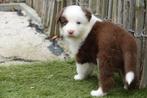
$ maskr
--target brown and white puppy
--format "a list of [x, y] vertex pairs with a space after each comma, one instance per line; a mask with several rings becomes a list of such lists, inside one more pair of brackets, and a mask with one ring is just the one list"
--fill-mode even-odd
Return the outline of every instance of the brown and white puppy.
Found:
[[65, 39], [73, 56], [75, 57], [76, 61], [76, 65], [77, 73], [74, 77], [75, 80], [80, 80], [84, 79], [89, 75], [91, 74], [93, 70], [95, 65], [98, 65], [99, 69], [99, 88], [96, 90], [91, 91], [91, 95], [94, 96], [102, 96], [106, 95], [108, 91], [113, 87], [114, 81], [112, 77], [115, 71], [116, 72], [120, 72], [123, 76], [124, 84], [126, 89], [130, 87], [134, 82], [136, 79], [136, 65], [137, 51], [137, 47], [136, 42], [133, 36], [123, 29], [115, 24], [111, 23], [112, 22], [103, 21], [97, 18], [89, 11], [80, 7], [80, 6], [73, 5], [67, 7], [62, 10], [59, 16], [57, 21], [60, 23], [60, 32], [63, 36]]

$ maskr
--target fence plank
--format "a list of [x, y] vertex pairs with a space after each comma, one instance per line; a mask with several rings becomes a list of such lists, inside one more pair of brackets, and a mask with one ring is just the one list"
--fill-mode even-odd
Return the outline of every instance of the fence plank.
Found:
[[[141, 79], [140, 88], [142, 88], [147, 87], [147, 75], [146, 77], [147, 73], [147, 38], [146, 36], [144, 43], [144, 49], [143, 53], [146, 55], [144, 55], [143, 64], [143, 70]], [[144, 1], [145, 6], [146, 10], [144, 10], [145, 13], [144, 18], [145, 22], [144, 23], [144, 28], [145, 32], [144, 32], [147, 37], [147, 1]]]
[[116, 23], [117, 23], [117, 14], [118, 10], [117, 12], [118, 8], [118, 1], [117, 0], [113, 0], [112, 15], [112, 21]]
[[118, 8], [119, 6], [118, 10], [117, 14], [118, 12], [117, 22], [118, 24], [122, 24], [123, 22], [123, 16], [122, 18], [123, 14], [123, 0], [118, 0]]
[[123, 26], [128, 29], [129, 29], [128, 25], [129, 21], [128, 16], [129, 18], [129, 5], [127, 0], [124, 0], [124, 2], [123, 6], [124, 4], [123, 9]]
[[101, 10], [101, 14], [103, 18], [107, 18], [108, 14], [107, 11], [108, 13], [108, 3], [109, 5], [108, 0], [102, 0], [102, 4], [100, 5], [102, 5]]
[[101, 0], [97, 0], [97, 4], [96, 11], [95, 15], [97, 16], [101, 16], [101, 11], [100, 7], [101, 3]]
[[112, 13], [113, 1], [111, 0], [109, 0], [108, 9], [108, 19], [111, 19], [112, 17]]
[[135, 30], [135, 24], [134, 26], [135, 22], [135, 0], [129, 0], [129, 7], [130, 5], [129, 12], [129, 29]]
[[95, 15], [96, 12], [97, 2], [97, 1], [98, 0], [89, 0], [89, 7]]
[[50, 20], [49, 25], [50, 29], [49, 27], [48, 32], [52, 37], [54, 35], [54, 31], [55, 27], [54, 28], [55, 24], [55, 20], [56, 14], [55, 16], [56, 12], [56, 1], [55, 0], [51, 0], [53, 1], [48, 3], [50, 3]]
[[[143, 19], [144, 15], [144, 5], [142, 4], [143, 0], [136, 0], [136, 9], [135, 7], [136, 11], [135, 14], [136, 12], [135, 17], [135, 29], [136, 33], [139, 33], [137, 34], [141, 33], [142, 29], [143, 31], [144, 23], [144, 17]], [[138, 48], [139, 46], [138, 51], [138, 64], [137, 69], [139, 69], [138, 72], [140, 82], [142, 80], [142, 76], [140, 75], [142, 75], [143, 65], [144, 54], [144, 50], [143, 46], [144, 48], [143, 42], [143, 38], [139, 38], [141, 39], [138, 39]]]

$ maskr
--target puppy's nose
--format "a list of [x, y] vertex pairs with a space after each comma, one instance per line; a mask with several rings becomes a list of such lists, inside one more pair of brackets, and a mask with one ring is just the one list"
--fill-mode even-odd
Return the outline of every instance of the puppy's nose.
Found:
[[73, 30], [69, 30], [68, 32], [71, 36], [74, 32]]

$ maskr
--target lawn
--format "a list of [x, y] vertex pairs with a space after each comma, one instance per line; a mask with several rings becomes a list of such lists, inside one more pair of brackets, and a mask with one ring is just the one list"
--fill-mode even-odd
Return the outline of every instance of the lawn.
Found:
[[[75, 70], [74, 62], [72, 60], [67, 62], [59, 61], [45, 62], [25, 65], [21, 65], [1, 66], [0, 69], [0, 98], [92, 98], [90, 95], [90, 91], [97, 88], [97, 81], [96, 74], [95, 72], [92, 76], [85, 80], [79, 81], [75, 81], [73, 78], [74, 74], [76, 73]], [[123, 85], [119, 78], [116, 77], [116, 85], [114, 89], [110, 91], [108, 95], [107, 96], [102, 98], [146, 98], [147, 94], [147, 89], [128, 91], [127, 91], [123, 89]]]

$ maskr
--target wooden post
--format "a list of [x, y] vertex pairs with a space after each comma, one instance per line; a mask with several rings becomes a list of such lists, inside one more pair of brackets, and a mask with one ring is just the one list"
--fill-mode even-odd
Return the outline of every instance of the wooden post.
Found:
[[[135, 20], [135, 32], [139, 34], [140, 34], [143, 29], [144, 23], [144, 5], [141, 3], [145, 0], [136, 0], [136, 6], [135, 7], [136, 11], [135, 14], [136, 12], [135, 17], [136, 17]], [[142, 80], [143, 65], [144, 55], [144, 50], [143, 46], [144, 46], [143, 42], [143, 38], [141, 37], [139, 37], [137, 42], [138, 44], [138, 62], [137, 67], [138, 71], [137, 69], [138, 72], [139, 82], [143, 81]], [[140, 88], [142, 88], [142, 84], [141, 82]]]
[[50, 32], [52, 35], [53, 37], [56, 33], [57, 35], [57, 32], [55, 32], [56, 20], [57, 8], [57, 1], [55, 0], [53, 0], [53, 4], [52, 2], [53, 6], [53, 11], [52, 15], [53, 15], [51, 23], [51, 31]]
[[[48, 27], [48, 23], [46, 23], [50, 21], [50, 17], [52, 16], [48, 16], [49, 8], [48, 7], [50, 6], [48, 2], [48, 0], [43, 0], [42, 9], [42, 11], [41, 15], [42, 13], [41, 18], [42, 22], [44, 27], [44, 29], [49, 28], [51, 27]], [[48, 5], [48, 6], [47, 7], [47, 5]]]
[[129, 1], [128, 0], [124, 0], [123, 7], [123, 26], [127, 29], [129, 29], [128, 25], [129, 26], [128, 24], [129, 22], [129, 10], [128, 12], [129, 8], [129, 2], [128, 4]]
[[111, 19], [112, 17], [112, 11], [113, 1], [111, 0], [109, 0], [108, 9], [108, 19]]
[[66, 0], [66, 4], [68, 5], [72, 5], [72, 0]]
[[135, 22], [135, 0], [128, 0], [130, 8], [129, 6], [129, 29], [135, 30], [135, 24], [134, 26]]
[[144, 38], [145, 36], [144, 41], [144, 46], [143, 53], [145, 54], [143, 60], [142, 64], [143, 68], [142, 66], [143, 69], [141, 77], [140, 88], [142, 88], [147, 87], [147, 1], [144, 1], [144, 4], [146, 9], [144, 9], [144, 14], [145, 12], [144, 17], [144, 21], [145, 19], [144, 26], [144, 34], [145, 32]]
[[123, 1], [122, 0], [118, 0], [118, 8], [119, 6], [118, 10], [117, 14], [118, 12], [117, 22], [118, 24], [122, 24], [123, 22], [123, 16], [122, 18], [123, 14]]
[[97, 6], [96, 7], [96, 11], [95, 15], [97, 16], [101, 16], [101, 11], [100, 6], [101, 8], [100, 4], [101, 6], [101, 0], [97, 0], [97, 4], [96, 2]]
[[98, 5], [97, 4], [97, 0], [89, 0], [89, 7], [95, 15], [96, 12], [96, 8]]
[[118, 8], [118, 1], [117, 0], [113, 0], [112, 15], [112, 21], [116, 23], [117, 21], [117, 17], [118, 13], [117, 15], [118, 10], [117, 12]]
[[57, 1], [53, 0], [50, 0], [50, 2], [47, 2], [50, 4], [49, 8], [47, 12], [51, 14], [48, 14], [48, 16], [50, 19], [48, 23], [49, 24], [48, 27], [48, 35], [49, 33], [52, 37], [54, 35], [54, 31], [53, 31], [55, 19], [55, 10], [56, 12], [55, 6], [55, 2]]
[[[108, 0], [102, 0], [102, 5], [101, 3], [102, 7], [101, 10], [102, 10], [101, 14], [103, 18], [108, 18], [107, 15], [108, 17], [108, 12], [107, 14], [108, 10], [108, 4], [109, 4]], [[116, 1], [117, 0], [115, 0], [115, 1]]]
[[89, 4], [88, 5], [88, 0], [79, 0], [80, 2], [80, 6], [85, 7], [87, 8]]

